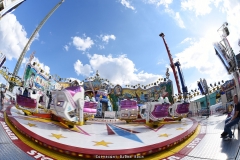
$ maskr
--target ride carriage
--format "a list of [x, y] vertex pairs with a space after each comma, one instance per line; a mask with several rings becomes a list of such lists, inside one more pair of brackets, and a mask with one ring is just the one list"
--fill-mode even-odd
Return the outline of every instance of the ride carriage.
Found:
[[184, 117], [189, 113], [189, 105], [191, 104], [184, 102], [176, 103], [172, 105], [170, 104], [168, 99], [167, 96], [164, 100], [162, 97], [160, 97], [158, 102], [146, 102], [145, 105], [141, 106], [140, 110], [140, 114], [141, 118], [146, 119], [146, 123], [153, 122], [153, 126], [157, 126], [159, 122], [166, 120], [180, 120]]
[[32, 113], [33, 112], [37, 112], [38, 104], [38, 98], [36, 94], [36, 92], [34, 89], [33, 91], [30, 89], [25, 88], [25, 89], [23, 94], [16, 94], [16, 107], [19, 109], [23, 110], [26, 116], [27, 115], [28, 115]]
[[94, 97], [92, 97], [91, 101], [90, 99], [87, 95], [85, 98], [83, 111], [84, 117], [84, 119], [85, 121], [89, 119], [89, 118], [93, 118], [94, 116], [95, 114], [96, 116], [97, 110], [98, 101], [97, 103]]
[[[82, 115], [84, 120], [86, 120], [90, 117], [92, 117], [96, 114], [97, 102], [95, 101], [90, 101], [89, 98], [86, 100], [84, 100], [84, 90], [82, 87], [78, 86], [73, 86], [64, 89], [60, 91], [53, 91], [52, 94], [53, 99], [50, 105], [50, 110], [51, 108], [52, 113], [65, 119], [69, 121], [73, 121], [75, 122], [79, 121], [80, 115]], [[82, 112], [84, 113], [79, 113]]]
[[126, 120], [128, 122], [132, 120], [134, 120], [138, 118], [138, 108], [137, 101], [136, 101], [132, 99], [123, 99], [125, 100], [121, 100], [120, 103], [120, 119], [122, 120]]
[[190, 111], [189, 110], [190, 103], [189, 103], [185, 101], [181, 102], [174, 103], [171, 107], [171, 111], [170, 113], [172, 117], [177, 117], [180, 121], [183, 117], [187, 117]]
[[[45, 94], [44, 93], [40, 94], [39, 93], [33, 94], [34, 93], [28, 94], [26, 93], [22, 95], [18, 94], [17, 97], [17, 106], [21, 106], [21, 107], [25, 114], [30, 115], [28, 114], [36, 113], [36, 109], [41, 105], [45, 110], [49, 110], [51, 113], [52, 117], [56, 117], [52, 119], [54, 120], [61, 121], [60, 118], [61, 119], [65, 122], [67, 122], [65, 121], [77, 123], [79, 120], [80, 113], [78, 112], [83, 112], [83, 114], [89, 114], [93, 115], [96, 114], [96, 110], [97, 102], [92, 102], [84, 101], [84, 90], [82, 87], [78, 86], [73, 86], [57, 91], [52, 91]], [[81, 106], [82, 110], [79, 110]], [[40, 98], [40, 102], [39, 104], [39, 100]], [[41, 98], [39, 97], [44, 96]]]

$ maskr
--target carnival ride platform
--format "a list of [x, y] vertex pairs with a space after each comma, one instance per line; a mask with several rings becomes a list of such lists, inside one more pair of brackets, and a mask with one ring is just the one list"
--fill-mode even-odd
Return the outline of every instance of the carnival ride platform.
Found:
[[190, 160], [211, 159], [215, 160], [234, 159], [240, 158], [239, 153], [239, 134], [237, 128], [235, 131], [235, 137], [230, 141], [224, 141], [220, 139], [220, 135], [223, 129], [225, 115], [217, 116], [212, 116], [208, 119], [199, 117], [185, 118], [180, 121], [163, 123], [156, 128], [149, 127], [143, 123], [128, 123], [115, 119], [94, 119], [81, 126], [76, 126], [70, 129], [59, 123], [38, 117], [26, 116], [19, 110], [17, 110], [14, 106], [8, 105], [5, 110], [1, 112], [0, 120], [1, 124], [9, 138], [23, 153], [34, 159], [44, 159], [48, 160], [55, 159], [138, 159], [162, 159], [169, 160], [186, 159]]

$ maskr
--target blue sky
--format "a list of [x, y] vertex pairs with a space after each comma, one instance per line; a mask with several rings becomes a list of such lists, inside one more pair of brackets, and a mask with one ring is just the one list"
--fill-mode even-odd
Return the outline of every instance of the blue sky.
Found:
[[[197, 88], [196, 82], [201, 78], [205, 78], [210, 83], [212, 83], [231, 78], [227, 73], [215, 53], [212, 43], [221, 40], [217, 30], [226, 20], [229, 24], [230, 35], [228, 39], [235, 53], [239, 53], [238, 39], [240, 38], [240, 23], [239, 19], [240, 11], [240, 2], [237, 0], [231, 0], [231, 2], [220, 0], [210, 0], [206, 1], [198, 0], [95, 0], [79, 1], [65, 0], [65, 2], [55, 11], [42, 28], [26, 54], [24, 62], [26, 62], [32, 52], [36, 51], [35, 60], [41, 63], [42, 67], [51, 74], [57, 74], [61, 77], [66, 78], [75, 78], [81, 81], [87, 77], [95, 75], [96, 71], [98, 70], [102, 78], [107, 78], [114, 84], [118, 84], [125, 86], [126, 84], [135, 85], [139, 83], [145, 85], [157, 81], [158, 78], [165, 77], [165, 72], [170, 62], [162, 38], [158, 35], [163, 32], [169, 48], [174, 59], [179, 59], [184, 75], [186, 83], [189, 89], [193, 89]], [[60, 0], [36, 0], [32, 1], [28, 0], [23, 3], [14, 11], [3, 17], [0, 21], [0, 51], [7, 55], [7, 60], [5, 64], [12, 73], [17, 61], [17, 60], [29, 38], [35, 29], [45, 16]], [[24, 69], [26, 63], [23, 63], [18, 75], [22, 76]], [[176, 88], [175, 81], [171, 72], [170, 79], [174, 80], [174, 88]], [[0, 81], [4, 83], [2, 76]]]

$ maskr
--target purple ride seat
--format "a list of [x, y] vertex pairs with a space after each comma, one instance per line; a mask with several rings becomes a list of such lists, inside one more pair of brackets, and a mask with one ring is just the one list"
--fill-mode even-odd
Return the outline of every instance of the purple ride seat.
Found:
[[71, 86], [73, 87], [68, 87], [64, 89], [67, 90], [72, 96], [73, 97], [76, 93], [81, 92], [81, 87], [79, 86]]
[[32, 109], [37, 107], [37, 103], [36, 99], [31, 99], [30, 97], [26, 97], [22, 95], [17, 95], [16, 98], [18, 106], [19, 105], [27, 108], [31, 108]]
[[96, 113], [98, 111], [96, 109], [86, 108], [84, 108], [83, 111], [85, 113]]
[[93, 102], [85, 101], [84, 105], [83, 112], [88, 113], [97, 113], [97, 108], [96, 110], [97, 106], [97, 102]]
[[120, 100], [120, 105], [126, 105], [126, 100], [122, 100], [121, 102]]
[[120, 101], [120, 106], [121, 110], [130, 109], [136, 109], [137, 110], [138, 109], [137, 102], [134, 100], [124, 100]]
[[121, 109], [125, 109], [123, 110], [128, 109], [137, 109], [138, 106], [128, 105], [121, 105]]
[[89, 108], [91, 108], [96, 109], [97, 107], [97, 103], [95, 102], [90, 102], [89, 104]]
[[154, 109], [151, 114], [156, 118], [159, 118], [168, 117], [168, 113], [170, 104], [156, 104], [154, 108]]
[[179, 114], [185, 114], [189, 113], [189, 107], [190, 103], [181, 103], [183, 104], [178, 104], [177, 107], [176, 112]]

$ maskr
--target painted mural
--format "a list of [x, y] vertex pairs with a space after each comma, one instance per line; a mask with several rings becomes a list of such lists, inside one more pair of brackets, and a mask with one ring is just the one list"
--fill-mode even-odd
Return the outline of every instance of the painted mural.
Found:
[[122, 94], [122, 87], [120, 85], [116, 85], [113, 90], [114, 94], [117, 96], [121, 96]]
[[48, 89], [49, 89], [50, 84], [44, 76], [35, 68], [29, 63], [29, 65], [28, 63], [25, 70], [24, 79], [24, 86], [28, 88], [32, 88], [36, 87], [36, 88], [41, 90], [44, 91]]
[[[99, 102], [98, 106], [97, 111], [96, 117], [104, 117], [104, 112], [107, 111], [111, 111], [113, 110], [112, 103], [114, 100], [114, 98], [110, 98], [110, 97], [109, 93], [111, 92], [111, 88], [108, 82], [103, 79], [102, 79], [98, 76], [94, 78], [96, 79], [89, 80], [91, 81], [84, 82], [83, 86], [85, 91], [85, 97], [88, 97], [92, 100]], [[85, 98], [87, 99], [89, 98]]]
[[100, 89], [101, 87], [101, 80], [99, 79], [94, 79], [94, 81], [90, 81], [84, 82], [84, 90], [87, 92], [92, 91], [90, 92], [94, 92]]
[[224, 92], [225, 92], [235, 87], [235, 83], [234, 79], [230, 80], [229, 80], [225, 82], [222, 86], [221, 90]]
[[100, 78], [98, 74], [94, 78], [90, 78], [90, 80], [83, 83], [83, 85], [85, 92], [85, 97], [89, 97], [89, 99], [93, 99], [100, 102], [98, 115], [101, 116], [103, 112], [109, 110], [118, 111], [119, 106], [119, 102], [123, 99], [130, 98], [136, 100], [140, 106], [146, 102], [158, 101], [160, 97], [164, 97], [162, 98], [168, 97], [170, 103], [174, 104], [173, 97], [173, 84], [171, 80], [169, 80], [165, 82], [161, 82], [160, 84], [156, 85], [156, 84], [146, 89], [146, 87], [142, 88], [140, 84], [139, 83], [138, 88], [122, 88], [122, 86], [118, 85], [113, 85], [107, 80]]
[[140, 87], [136, 88], [138, 89], [133, 89], [123, 88], [122, 90], [122, 94], [125, 95], [121, 98], [127, 97], [130, 97], [136, 100], [140, 104], [145, 102], [154, 101], [159, 101], [157, 100], [161, 97], [166, 98], [164, 97], [168, 97], [168, 98], [171, 103], [175, 102], [173, 100], [173, 85], [171, 80], [166, 81], [168, 82], [163, 82], [156, 86], [152, 86], [152, 87], [147, 89], [143, 89]]

